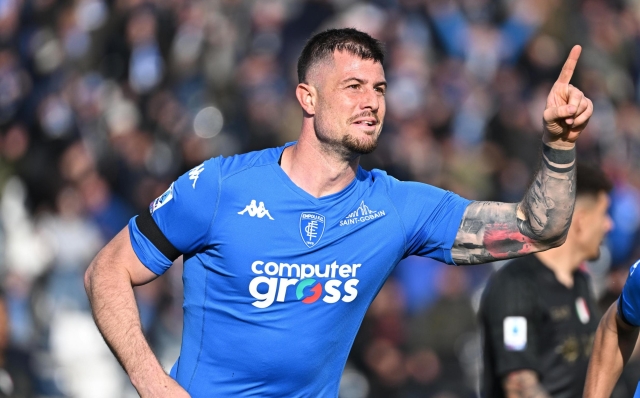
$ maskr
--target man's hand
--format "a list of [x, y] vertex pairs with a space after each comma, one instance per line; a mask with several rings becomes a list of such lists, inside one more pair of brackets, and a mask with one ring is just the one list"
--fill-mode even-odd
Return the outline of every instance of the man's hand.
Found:
[[136, 387], [141, 398], [164, 398], [168, 397], [175, 398], [190, 398], [190, 395], [173, 379], [169, 375], [165, 375], [160, 380], [154, 381], [147, 380], [144, 387]]
[[572, 49], [563, 67], [559, 77], [550, 91], [543, 116], [545, 127], [544, 141], [552, 147], [560, 149], [572, 148], [581, 132], [586, 126], [593, 112], [593, 103], [579, 89], [569, 84], [581, 52], [581, 47], [576, 44]]
[[503, 380], [503, 387], [504, 395], [508, 398], [516, 398], [520, 397], [535, 398], [550, 398], [549, 394], [544, 389], [540, 383], [538, 376], [533, 370], [525, 369], [521, 369], [509, 373]]

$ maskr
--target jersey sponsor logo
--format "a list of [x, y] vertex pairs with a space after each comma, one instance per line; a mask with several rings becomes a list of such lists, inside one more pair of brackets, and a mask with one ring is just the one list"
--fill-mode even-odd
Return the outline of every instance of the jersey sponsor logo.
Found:
[[504, 318], [503, 325], [504, 345], [507, 350], [512, 351], [521, 351], [525, 349], [527, 345], [527, 321], [525, 317], [519, 316], [509, 316]]
[[325, 217], [321, 214], [310, 212], [303, 212], [300, 217], [300, 222], [299, 224], [300, 232], [303, 242], [310, 248], [316, 245], [322, 237], [325, 229]]
[[247, 211], [250, 217], [255, 217], [262, 218], [266, 216], [271, 220], [274, 220], [267, 209], [265, 207], [264, 202], [259, 202], [258, 207], [256, 204], [256, 200], [251, 200], [251, 203], [248, 205], [241, 211], [236, 214], [244, 215]]
[[150, 204], [149, 209], [151, 214], [152, 214], [158, 209], [164, 205], [168, 202], [173, 198], [173, 188], [174, 184], [172, 183], [168, 189], [159, 197], [157, 198]]
[[590, 313], [586, 302], [583, 297], [578, 297], [575, 302], [576, 308], [577, 313], [580, 320], [583, 324], [587, 324], [589, 322], [590, 318]]
[[[257, 300], [250, 304], [258, 308], [266, 308], [278, 302], [284, 302], [288, 291], [295, 292], [295, 298], [305, 304], [311, 304], [321, 301], [328, 304], [334, 304], [340, 301], [350, 304], [357, 296], [358, 292], [356, 288], [358, 284], [357, 273], [362, 264], [339, 264], [335, 261], [322, 267], [318, 264], [305, 264], [268, 262], [257, 260], [252, 263], [251, 268], [252, 273], [257, 276], [252, 279], [249, 285], [249, 293]], [[317, 278], [329, 278], [322, 283]]]
[[557, 306], [551, 307], [549, 312], [552, 320], [555, 322], [559, 322], [567, 319], [571, 317], [572, 312], [571, 311], [571, 307], [568, 305], [563, 305], [561, 306]]
[[[306, 304], [310, 304], [316, 302], [320, 297], [322, 293], [322, 284], [318, 282], [312, 278], [307, 278], [309, 279], [304, 279], [299, 282], [296, 287], [296, 298]], [[313, 294], [309, 295], [305, 295], [305, 288], [309, 286], [313, 286], [308, 290]]]
[[581, 339], [585, 347], [585, 357], [588, 357], [586, 349], [587, 345], [592, 347], [593, 343], [593, 339], [594, 335], [590, 336], [586, 335], [579, 339], [576, 335], [568, 335], [560, 344], [556, 346], [554, 351], [562, 356], [565, 362], [573, 363], [580, 357], [581, 351]]
[[380, 211], [372, 210], [362, 201], [358, 208], [340, 221], [339, 225], [342, 226], [352, 225], [377, 219], [386, 215], [385, 211], [383, 210]]
[[189, 180], [193, 180], [193, 182], [192, 186], [195, 190], [197, 179], [198, 181], [199, 176], [204, 170], [204, 163], [202, 163], [189, 171], [188, 176], [189, 174]]

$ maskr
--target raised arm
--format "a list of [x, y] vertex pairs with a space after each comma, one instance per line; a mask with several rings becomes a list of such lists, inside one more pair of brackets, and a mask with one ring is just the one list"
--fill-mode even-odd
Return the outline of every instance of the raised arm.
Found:
[[128, 228], [125, 228], [106, 246], [98, 254], [85, 273], [85, 288], [89, 298], [96, 323], [106, 342], [125, 370], [141, 397], [146, 398], [167, 397], [188, 398], [189, 394], [165, 373], [149, 346], [143, 334], [139, 314], [133, 292], [133, 286], [143, 284], [155, 279], [156, 275], [144, 266], [137, 257], [131, 245]]
[[580, 133], [586, 126], [593, 112], [592, 102], [578, 89], [569, 84], [571, 78], [581, 51], [580, 46], [574, 46], [563, 68], [548, 97], [544, 115], [543, 154], [540, 166], [533, 182], [520, 203], [476, 202], [469, 205], [464, 215], [452, 249], [453, 260], [459, 265], [487, 262], [515, 257], [559, 246], [564, 242], [570, 224], [575, 202], [575, 143]]
[[612, 304], [600, 322], [595, 336], [593, 352], [590, 360], [584, 392], [584, 398], [609, 397], [611, 394], [624, 366], [633, 352], [637, 340], [639, 328], [630, 325], [623, 321], [617, 313], [616, 303]]

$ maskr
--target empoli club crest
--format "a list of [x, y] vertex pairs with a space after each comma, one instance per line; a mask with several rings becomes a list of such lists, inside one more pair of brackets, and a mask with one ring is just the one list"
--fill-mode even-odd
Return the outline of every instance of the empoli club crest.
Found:
[[300, 217], [300, 232], [303, 242], [310, 248], [316, 245], [322, 237], [325, 227], [325, 217], [321, 214], [310, 212], [303, 212]]

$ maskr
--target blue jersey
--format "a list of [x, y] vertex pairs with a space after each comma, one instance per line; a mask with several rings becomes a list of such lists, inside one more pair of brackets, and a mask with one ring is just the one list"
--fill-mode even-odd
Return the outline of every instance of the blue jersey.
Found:
[[150, 211], [131, 220], [129, 224], [132, 245], [141, 262], [158, 276], [166, 271], [180, 253], [184, 256], [184, 323], [181, 353], [170, 374], [194, 397], [337, 397], [340, 379], [349, 351], [366, 310], [397, 263], [407, 255], [422, 255], [452, 264], [451, 248], [469, 201], [449, 192], [425, 184], [399, 181], [378, 170], [369, 172], [359, 168], [355, 180], [340, 192], [317, 199], [294, 184], [278, 164], [283, 147], [231, 157], [210, 159], [182, 176], [160, 197], [151, 204]]
[[640, 326], [640, 271], [637, 269], [640, 264], [640, 259], [629, 269], [629, 275], [625, 284], [621, 295], [618, 301], [618, 313], [624, 321], [633, 326]]
[[[625, 284], [621, 295], [618, 301], [618, 313], [625, 322], [633, 326], [640, 327], [640, 270], [637, 269], [640, 264], [640, 259], [629, 269], [629, 275]], [[639, 384], [633, 398], [640, 398], [640, 384]]]

